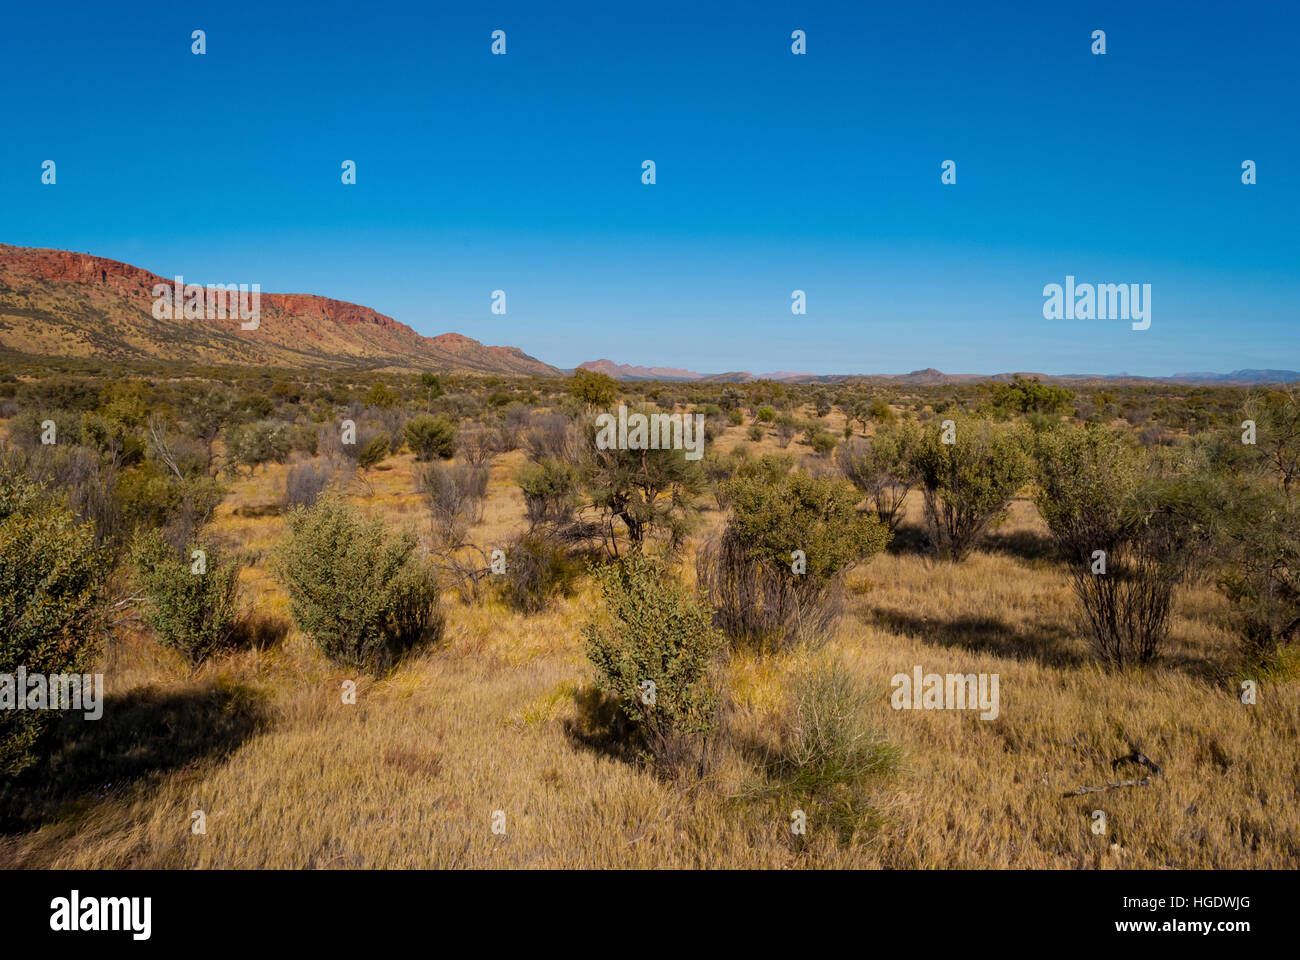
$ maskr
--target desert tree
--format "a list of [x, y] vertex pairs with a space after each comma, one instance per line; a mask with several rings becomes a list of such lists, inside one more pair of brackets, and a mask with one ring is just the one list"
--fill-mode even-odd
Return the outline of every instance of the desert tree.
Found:
[[1194, 456], [1187, 450], [1142, 449], [1128, 436], [1096, 426], [1064, 427], [1037, 436], [1038, 508], [1058, 545], [1083, 610], [1089, 636], [1100, 660], [1117, 668], [1156, 660], [1168, 635], [1174, 592], [1203, 554], [1213, 530], [1214, 499]]
[[994, 522], [1003, 517], [1012, 499], [1030, 476], [1026, 436], [1022, 429], [963, 418], [923, 430], [911, 448], [911, 464], [923, 489], [925, 517], [932, 547], [940, 558], [957, 562], [967, 557]]

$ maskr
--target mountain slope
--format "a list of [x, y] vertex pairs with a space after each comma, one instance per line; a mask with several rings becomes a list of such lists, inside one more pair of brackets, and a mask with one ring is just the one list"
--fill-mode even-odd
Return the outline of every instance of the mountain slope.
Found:
[[554, 376], [561, 372], [513, 347], [487, 346], [456, 333], [426, 338], [406, 325], [366, 307], [314, 295], [261, 293], [259, 328], [242, 331], [239, 319], [157, 319], [153, 314], [153, 286], [174, 282], [136, 267], [108, 259], [65, 251], [0, 245], [0, 346], [23, 353], [113, 359], [160, 359], [227, 364], [369, 369], [388, 368]]

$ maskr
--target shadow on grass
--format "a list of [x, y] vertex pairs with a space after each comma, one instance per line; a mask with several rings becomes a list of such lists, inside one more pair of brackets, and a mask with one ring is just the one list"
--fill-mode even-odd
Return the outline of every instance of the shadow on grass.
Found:
[[[1029, 561], [1051, 561], [1057, 557], [1055, 544], [1049, 535], [1031, 530], [1018, 530], [1004, 533], [994, 530], [985, 535], [975, 549], [981, 551], [1015, 557]], [[889, 552], [902, 555], [934, 556], [929, 537], [924, 526], [908, 524], [897, 527], [888, 548]]]
[[226, 756], [267, 724], [267, 714], [259, 697], [248, 688], [213, 685], [177, 693], [144, 688], [119, 697], [104, 697], [102, 718], [88, 721], [80, 711], [70, 711], [52, 723], [36, 748], [38, 760], [18, 776], [0, 783], [0, 832], [27, 831], [66, 815], [68, 806], [102, 799], [134, 781], [202, 759]]
[[897, 610], [878, 610], [865, 619], [891, 632], [911, 634], [936, 645], [992, 654], [1004, 658], [1040, 661], [1046, 665], [1077, 667], [1092, 661], [1087, 651], [1072, 643], [1073, 634], [1059, 625], [1040, 622], [1029, 629], [1017, 628], [995, 617], [979, 616], [960, 616], [950, 619], [937, 619]]
[[991, 553], [997, 553], [1033, 561], [1050, 561], [1058, 558], [1057, 546], [1050, 535], [1030, 530], [1020, 530], [1004, 533], [995, 530], [987, 535], [978, 548]]
[[922, 526], [910, 524], [900, 524], [894, 531], [887, 548], [888, 552], [903, 555], [932, 555], [928, 534]]
[[576, 720], [565, 720], [564, 725], [565, 734], [573, 745], [608, 758], [631, 764], [643, 762], [638, 742], [619, 708], [617, 699], [594, 686], [586, 686], [575, 691], [573, 695], [577, 714]]

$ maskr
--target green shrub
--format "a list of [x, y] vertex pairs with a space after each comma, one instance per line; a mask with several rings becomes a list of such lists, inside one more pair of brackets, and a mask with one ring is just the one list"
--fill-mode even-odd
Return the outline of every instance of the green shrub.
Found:
[[838, 443], [838, 439], [828, 432], [821, 430], [816, 430], [812, 435], [809, 441], [810, 445], [815, 453], [821, 456], [827, 456], [834, 450]]
[[600, 408], [610, 406], [618, 396], [618, 382], [605, 374], [584, 369], [578, 369], [569, 381], [568, 386], [570, 395], [587, 406]]
[[[71, 513], [48, 497], [38, 485], [19, 475], [0, 470], [0, 673], [14, 675], [20, 665], [30, 674], [85, 673], [98, 653], [94, 624], [103, 565], [90, 524], [78, 523]], [[52, 711], [4, 709], [0, 711], [0, 775], [13, 775], [33, 762], [31, 751]]]
[[385, 410], [393, 408], [400, 399], [396, 392], [381, 382], [375, 382], [366, 394], [365, 401], [367, 405]]
[[942, 426], [925, 430], [912, 448], [911, 461], [924, 491], [925, 515], [932, 546], [939, 557], [956, 562], [964, 559], [979, 542], [991, 524], [1003, 517], [1011, 501], [1030, 475], [1030, 462], [1027, 450], [1028, 443], [1022, 429], [970, 420], [954, 421], [954, 443], [943, 443], [945, 432]]
[[748, 559], [791, 575], [792, 551], [799, 549], [806, 554], [806, 582], [824, 584], [847, 567], [884, 549], [890, 535], [876, 517], [856, 510], [859, 495], [850, 484], [836, 477], [814, 477], [800, 471], [775, 479], [740, 477], [730, 483], [732, 515], [727, 525], [743, 545]]
[[792, 809], [804, 809], [811, 829], [824, 825], [834, 830], [841, 843], [850, 843], [859, 832], [877, 827], [882, 818], [868, 801], [872, 784], [896, 771], [902, 752], [879, 735], [868, 722], [871, 700], [841, 661], [820, 655], [797, 673], [781, 734], [780, 749], [766, 771], [767, 783], [761, 793], [780, 802], [783, 817]]
[[357, 457], [357, 465], [362, 470], [367, 470], [380, 464], [389, 455], [391, 448], [391, 439], [388, 433], [378, 433], [366, 440], [359, 447]]
[[336, 496], [327, 494], [312, 508], [297, 508], [287, 515], [288, 534], [276, 552], [275, 570], [288, 592], [294, 620], [302, 631], [312, 637], [327, 658], [342, 665], [383, 673], [407, 649], [440, 636], [443, 621], [438, 610], [439, 591], [433, 572], [416, 554], [417, 540], [410, 531], [387, 537], [381, 520], [364, 521], [355, 510]]
[[884, 549], [890, 534], [875, 516], [856, 511], [857, 492], [843, 480], [797, 473], [786, 476], [739, 478], [726, 485], [733, 512], [720, 536], [706, 543], [697, 554], [697, 579], [716, 611], [715, 622], [731, 640], [766, 649], [782, 649], [796, 644], [817, 645], [828, 639], [841, 610], [841, 576], [851, 565]]
[[[663, 534], [672, 548], [678, 547], [694, 526], [698, 515], [694, 500], [704, 491], [706, 482], [701, 460], [687, 460], [682, 449], [600, 449], [596, 442], [595, 422], [587, 424], [587, 453], [582, 469], [582, 479], [594, 507], [606, 514], [605, 529], [613, 531], [612, 519], [622, 520], [632, 545], [638, 547], [654, 534]], [[610, 533], [606, 545], [613, 553], [617, 548]]]
[[450, 459], [455, 455], [457, 442], [458, 427], [455, 421], [445, 414], [433, 415], [419, 415], [406, 423], [404, 433], [405, 439], [417, 461], [429, 461], [435, 459]]
[[1215, 501], [1211, 491], [1192, 477], [1190, 464], [1139, 448], [1130, 438], [1099, 427], [1071, 427], [1040, 434], [1037, 440], [1038, 508], [1065, 558], [1075, 591], [1081, 601], [1094, 647], [1102, 661], [1117, 666], [1154, 661], [1167, 634], [1174, 588], [1186, 577], [1214, 523], [1205, 515]]
[[534, 532], [516, 538], [507, 548], [505, 574], [500, 580], [504, 597], [512, 607], [526, 613], [535, 613], [544, 609], [554, 597], [571, 595], [581, 570], [579, 564], [569, 556], [563, 545], [550, 535]]
[[287, 425], [277, 421], [263, 420], [257, 422], [232, 426], [227, 432], [226, 443], [227, 470], [233, 474], [241, 467], [248, 466], [250, 474], [259, 466], [270, 462], [283, 463], [291, 448], [290, 430]]
[[540, 524], [562, 524], [571, 520], [578, 501], [579, 472], [572, 464], [550, 457], [545, 457], [537, 463], [525, 463], [519, 470], [516, 477], [524, 498], [526, 514], [531, 531]]
[[[143, 614], [163, 645], [177, 650], [192, 663], [198, 663], [231, 644], [235, 636], [241, 612], [239, 601], [239, 574], [247, 559], [241, 555], [228, 555], [211, 543], [192, 543], [180, 554], [155, 531], [137, 535], [132, 544], [131, 559], [145, 603]], [[195, 551], [202, 551], [202, 557], [195, 557]]]
[[692, 769], [699, 774], [707, 768], [720, 699], [714, 670], [724, 642], [721, 634], [712, 626], [709, 608], [677, 582], [663, 562], [637, 553], [593, 571], [605, 604], [605, 614], [583, 626], [587, 657], [595, 668], [600, 688], [616, 699], [621, 713], [647, 754], [668, 773]]

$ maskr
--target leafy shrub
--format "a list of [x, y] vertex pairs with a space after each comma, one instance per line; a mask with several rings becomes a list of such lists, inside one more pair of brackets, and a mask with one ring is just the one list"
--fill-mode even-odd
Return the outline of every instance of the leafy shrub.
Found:
[[383, 409], [389, 409], [395, 406], [400, 398], [396, 392], [381, 382], [374, 382], [365, 397], [365, 403], [369, 406], [377, 407]]
[[228, 429], [226, 438], [227, 454], [227, 468], [232, 475], [241, 467], [248, 467], [251, 474], [259, 466], [270, 462], [283, 463], [291, 447], [290, 432], [286, 424], [277, 421], [263, 420], [257, 422], [232, 426]]
[[[1117, 666], [1154, 661], [1167, 634], [1174, 588], [1185, 578], [1209, 529], [1202, 512], [1213, 502], [1207, 491], [1188, 484], [1178, 463], [1161, 461], [1153, 452], [1144, 452], [1126, 437], [1095, 427], [1072, 427], [1039, 435], [1037, 449], [1039, 483], [1038, 508], [1066, 559], [1074, 588], [1081, 602], [1095, 649], [1102, 661]], [[1098, 551], [1104, 551], [1105, 573], [1093, 573]]]
[[809, 441], [811, 447], [816, 454], [822, 456], [827, 456], [834, 450], [838, 443], [838, 439], [828, 432], [821, 430], [814, 431]]
[[591, 620], [582, 627], [587, 656], [595, 668], [599, 686], [616, 699], [622, 716], [651, 758], [669, 773], [706, 770], [720, 702], [714, 668], [723, 646], [723, 636], [712, 626], [709, 608], [676, 581], [662, 561], [635, 552], [617, 563], [606, 565], [593, 571], [606, 608], [606, 616]]
[[740, 478], [732, 482], [732, 515], [727, 526], [737, 536], [749, 559], [790, 574], [793, 550], [800, 549], [806, 554], [806, 582], [824, 584], [853, 563], [881, 552], [889, 539], [885, 527], [873, 516], [856, 511], [859, 496], [850, 484], [835, 477], [814, 477], [798, 471], [774, 481], [757, 478]]
[[547, 457], [536, 463], [526, 463], [519, 469], [516, 478], [524, 497], [526, 516], [531, 530], [542, 524], [562, 524], [571, 520], [578, 501], [579, 474], [577, 468], [565, 462]]
[[445, 414], [433, 415], [419, 415], [407, 422], [405, 428], [405, 439], [417, 461], [429, 461], [436, 458], [449, 459], [455, 456], [458, 430], [456, 422]]
[[504, 597], [511, 606], [526, 613], [534, 613], [543, 610], [554, 596], [571, 594], [580, 571], [579, 564], [569, 557], [563, 545], [552, 536], [534, 532], [516, 538], [507, 548], [505, 573], [501, 581]]
[[570, 380], [568, 385], [571, 396], [591, 407], [606, 407], [612, 404], [618, 395], [618, 383], [606, 374], [579, 368]]
[[[199, 663], [232, 643], [240, 616], [238, 577], [247, 560], [241, 555], [228, 555], [211, 543], [192, 543], [182, 552], [175, 551], [157, 531], [138, 534], [132, 544], [131, 559], [140, 588], [145, 598], [144, 617], [163, 645], [177, 650], [192, 663]], [[200, 549], [204, 554], [201, 564], [193, 554]]]
[[276, 551], [274, 567], [289, 594], [292, 613], [298, 628], [312, 637], [324, 655], [338, 664], [382, 674], [404, 651], [440, 636], [443, 621], [438, 609], [439, 591], [433, 572], [416, 554], [417, 539], [408, 531], [388, 537], [380, 520], [364, 521], [354, 509], [337, 497], [329, 494], [311, 508], [297, 508], [287, 515], [288, 535]]
[[955, 421], [955, 443], [943, 443], [943, 430], [930, 429], [923, 432], [912, 448], [911, 461], [924, 490], [925, 516], [932, 546], [939, 557], [956, 562], [965, 558], [981, 539], [991, 524], [1002, 517], [1014, 496], [1030, 476], [1026, 437], [1020, 428], [967, 420]]
[[[6, 470], [0, 472], [0, 673], [13, 675], [20, 665], [30, 674], [85, 673], [98, 653], [94, 624], [103, 565], [95, 544], [93, 530], [47, 496], [41, 487], [28, 479]], [[51, 715], [50, 710], [0, 710], [0, 775], [13, 775], [32, 763], [31, 750]]]
[[389, 455], [391, 448], [391, 439], [389, 434], [381, 432], [370, 437], [358, 445], [357, 458], [357, 465], [362, 470], [368, 470], [380, 464]]
[[[780, 649], [800, 643], [814, 646], [827, 640], [841, 609], [840, 579], [852, 564], [883, 550], [890, 534], [874, 516], [856, 512], [857, 492], [843, 480], [797, 473], [775, 479], [739, 478], [728, 485], [733, 512], [721, 535], [705, 544], [697, 555], [697, 579], [716, 610], [715, 622], [730, 639], [765, 649]], [[796, 549], [802, 551], [803, 573], [794, 571]]]
[[[706, 487], [701, 461], [686, 459], [681, 449], [638, 450], [613, 448], [601, 450], [595, 442], [595, 423], [589, 425], [589, 445], [582, 476], [594, 506], [606, 514], [608, 530], [613, 531], [612, 519], [622, 520], [633, 547], [641, 546], [649, 536], [663, 534], [672, 548], [678, 547], [693, 527], [698, 515], [694, 500]], [[611, 533], [606, 543], [612, 553], [617, 549]]]

